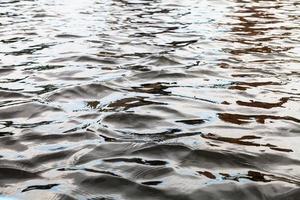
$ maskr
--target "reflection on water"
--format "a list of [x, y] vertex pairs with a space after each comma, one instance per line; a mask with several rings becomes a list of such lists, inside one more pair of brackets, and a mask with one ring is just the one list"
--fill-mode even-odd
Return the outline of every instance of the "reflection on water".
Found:
[[299, 146], [300, 120], [300, 70], [300, 3], [296, 0], [265, 1], [247, 0], [157, 0], [153, 1], [139, 0], [46, 0], [1, 0], [0, 6], [0, 194], [19, 199], [58, 199], [189, 199], [297, 199], [300, 195], [300, 150]]

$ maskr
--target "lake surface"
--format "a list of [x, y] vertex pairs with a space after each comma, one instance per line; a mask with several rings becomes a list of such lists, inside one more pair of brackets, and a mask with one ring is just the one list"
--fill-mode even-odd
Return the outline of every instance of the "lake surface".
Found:
[[246, 199], [299, 200], [300, 195], [300, 0], [261, 1], [257, 0], [23, 0], [0, 0], [0, 199], [25, 199], [136, 200], [242, 200]]

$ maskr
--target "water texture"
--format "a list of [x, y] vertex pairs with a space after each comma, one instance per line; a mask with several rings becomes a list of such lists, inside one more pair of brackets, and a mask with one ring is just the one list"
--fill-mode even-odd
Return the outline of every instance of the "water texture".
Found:
[[237, 200], [246, 199], [299, 200], [300, 192], [300, 0], [294, 0], [120, 0], [0, 0], [0, 199], [29, 199], [132, 200]]

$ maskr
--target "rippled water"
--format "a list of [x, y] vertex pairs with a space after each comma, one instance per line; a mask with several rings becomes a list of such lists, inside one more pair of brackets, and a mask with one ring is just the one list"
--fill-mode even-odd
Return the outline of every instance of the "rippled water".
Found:
[[171, 200], [270, 199], [295, 200], [300, 198], [300, 69], [300, 2], [296, 0], [263, 1], [257, 0], [55, 0], [0, 0], [0, 195], [17, 199], [44, 199]]

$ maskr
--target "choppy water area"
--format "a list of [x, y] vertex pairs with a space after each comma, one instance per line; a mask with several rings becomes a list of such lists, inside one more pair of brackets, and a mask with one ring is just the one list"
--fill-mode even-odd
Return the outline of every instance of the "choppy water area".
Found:
[[300, 103], [300, 2], [295, 0], [262, 1], [256, 0], [57, 0], [0, 0], [0, 194], [4, 197], [15, 199], [72, 199], [147, 200], [252, 199], [300, 199]]

